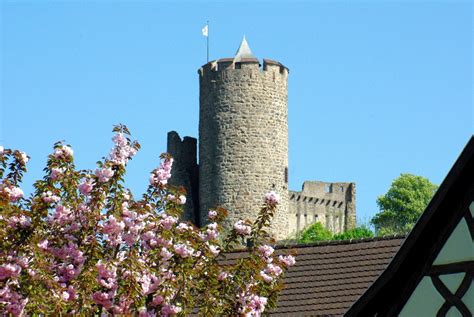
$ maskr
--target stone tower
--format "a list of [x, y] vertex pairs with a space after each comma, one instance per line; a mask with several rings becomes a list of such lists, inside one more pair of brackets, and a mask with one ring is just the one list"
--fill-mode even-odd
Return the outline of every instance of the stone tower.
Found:
[[[170, 184], [184, 187], [188, 195], [183, 217], [199, 226], [206, 225], [208, 209], [220, 206], [229, 210], [228, 226], [240, 219], [254, 220], [263, 202], [263, 197], [266, 192], [274, 190], [282, 197], [270, 231], [276, 239], [291, 238], [314, 222], [320, 222], [332, 232], [338, 233], [354, 228], [356, 220], [356, 188], [353, 182], [337, 182], [305, 181], [301, 191], [289, 191], [288, 186], [288, 92], [287, 88], [288, 69], [279, 62], [263, 59], [263, 67], [253, 55], [247, 42], [244, 38], [234, 58], [223, 58], [207, 63], [199, 69], [200, 100], [199, 141], [191, 137], [182, 138], [174, 131], [168, 132], [168, 151], [175, 159]], [[199, 142], [199, 162], [197, 157]]]
[[262, 204], [264, 193], [274, 190], [282, 197], [272, 227], [272, 234], [277, 238], [284, 238], [289, 234], [288, 221], [288, 110], [287, 106], [288, 92], [287, 87], [288, 69], [279, 62], [264, 59], [262, 69], [258, 59], [253, 56], [247, 42], [244, 38], [234, 58], [223, 58], [206, 64], [199, 69], [200, 97], [199, 142], [199, 204], [201, 225], [206, 222], [207, 211], [216, 206], [221, 206], [229, 210], [229, 224], [241, 219], [254, 220]]

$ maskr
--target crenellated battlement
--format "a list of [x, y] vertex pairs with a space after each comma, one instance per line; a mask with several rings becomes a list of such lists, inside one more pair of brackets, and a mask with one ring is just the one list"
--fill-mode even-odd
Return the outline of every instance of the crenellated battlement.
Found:
[[263, 64], [256, 58], [242, 58], [238, 61], [234, 58], [222, 58], [207, 63], [201, 67], [198, 71], [199, 77], [215, 76], [219, 73], [224, 71], [241, 70], [252, 70], [262, 72], [269, 72], [282, 75], [286, 78], [289, 73], [289, 69], [285, 66], [279, 62], [269, 59], [263, 59]]
[[336, 200], [329, 198], [320, 197], [308, 196], [305, 195], [300, 192], [292, 191], [290, 191], [289, 196], [289, 200], [292, 201], [299, 203], [318, 205], [331, 206], [337, 208], [341, 208], [345, 203], [345, 201], [341, 200]]
[[315, 222], [320, 222], [328, 229], [336, 233], [351, 229], [355, 226], [355, 183], [339, 182], [305, 181], [302, 186], [302, 191], [289, 191], [290, 225], [290, 231], [294, 233], [300, 232], [310, 225]]

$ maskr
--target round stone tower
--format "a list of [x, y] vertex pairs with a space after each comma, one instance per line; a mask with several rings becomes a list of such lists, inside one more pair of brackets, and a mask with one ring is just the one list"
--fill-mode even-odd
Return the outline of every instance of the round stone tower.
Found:
[[207, 222], [207, 212], [214, 207], [221, 206], [229, 210], [229, 225], [240, 219], [254, 220], [262, 205], [265, 193], [274, 190], [282, 197], [271, 230], [276, 239], [286, 238], [289, 232], [288, 219], [288, 152], [287, 87], [288, 69], [279, 62], [264, 59], [262, 69], [258, 59], [253, 56], [247, 43], [244, 38], [234, 58], [225, 58], [210, 62], [199, 69], [200, 87], [199, 156], [199, 203], [201, 226]]

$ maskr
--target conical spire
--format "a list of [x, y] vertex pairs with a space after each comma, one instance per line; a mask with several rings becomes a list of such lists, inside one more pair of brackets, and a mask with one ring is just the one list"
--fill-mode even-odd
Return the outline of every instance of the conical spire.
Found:
[[234, 58], [234, 62], [240, 62], [242, 58], [255, 58], [253, 55], [247, 42], [245, 36], [244, 36], [240, 45], [236, 53]]

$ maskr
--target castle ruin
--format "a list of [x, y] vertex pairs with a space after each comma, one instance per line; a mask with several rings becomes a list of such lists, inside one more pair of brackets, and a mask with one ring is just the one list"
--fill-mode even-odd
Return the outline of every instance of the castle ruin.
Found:
[[[263, 58], [263, 68], [258, 59], [253, 56], [247, 42], [244, 38], [234, 58], [224, 58], [209, 62], [198, 70], [200, 93], [199, 144], [195, 138], [187, 137], [182, 138], [174, 131], [168, 133], [168, 151], [175, 159], [170, 184], [182, 186], [187, 190], [188, 197], [183, 218], [201, 226], [206, 224], [208, 210], [220, 205], [230, 211], [227, 226], [240, 219], [254, 220], [262, 204], [264, 194], [272, 190], [280, 194], [281, 198], [270, 232], [278, 239], [284, 239], [300, 231], [313, 222], [319, 221], [336, 233], [355, 227], [355, 183], [330, 183], [305, 181], [301, 192], [290, 191], [288, 187], [288, 68], [276, 61]], [[199, 146], [199, 161], [197, 155]]]

